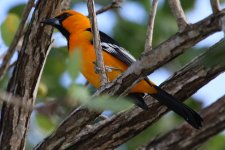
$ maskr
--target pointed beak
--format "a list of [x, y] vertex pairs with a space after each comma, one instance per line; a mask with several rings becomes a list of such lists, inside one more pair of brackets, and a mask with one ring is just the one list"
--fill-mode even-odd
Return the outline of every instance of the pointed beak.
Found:
[[49, 18], [51, 19], [47, 19], [40, 22], [48, 25], [56, 26], [59, 26], [60, 24], [59, 20], [56, 18]]

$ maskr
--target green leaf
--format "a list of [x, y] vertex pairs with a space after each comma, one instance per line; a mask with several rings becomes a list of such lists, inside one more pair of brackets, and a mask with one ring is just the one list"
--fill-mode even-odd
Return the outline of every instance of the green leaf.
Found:
[[49, 117], [39, 114], [36, 114], [36, 118], [35, 118], [37, 123], [42, 130], [46, 133], [47, 132], [48, 133], [52, 131], [55, 127], [55, 126], [54, 122], [50, 119], [49, 118]]
[[103, 96], [99, 96], [101, 97], [94, 98], [94, 99], [90, 101], [86, 104], [89, 108], [97, 110], [97, 111], [110, 110], [114, 112], [119, 112], [124, 110], [132, 106], [134, 104], [130, 102], [132, 101], [127, 100], [129, 99], [118, 97], [120, 98], [115, 97]]
[[202, 62], [206, 65], [204, 66], [212, 67], [217, 64], [224, 64], [225, 62], [224, 63], [225, 57], [225, 51], [224, 53], [225, 45], [225, 38], [222, 39], [217, 43], [213, 46], [209, 48], [210, 50], [207, 55], [207, 57], [206, 61]]
[[38, 86], [38, 96], [41, 97], [46, 97], [48, 93], [48, 88], [46, 84], [43, 82], [41, 80]]
[[217, 135], [210, 139], [199, 148], [199, 150], [213, 150], [211, 149], [218, 150], [224, 150], [225, 144], [225, 138], [224, 134], [221, 134]]
[[67, 71], [66, 68], [66, 61], [68, 57], [67, 47], [63, 47], [61, 48], [53, 48], [50, 53], [46, 62], [41, 80], [41, 82], [42, 82], [47, 85], [48, 91], [48, 97], [51, 96], [55, 97], [58, 96], [66, 95], [67, 91], [60, 82], [59, 83], [60, 78], [65, 71]]
[[74, 99], [80, 103], [87, 106], [87, 107], [91, 109], [95, 109], [96, 111], [111, 110], [114, 112], [118, 112], [126, 109], [132, 105], [134, 104], [129, 100], [127, 98], [123, 98], [119, 97], [120, 98], [114, 97], [104, 96], [100, 96], [93, 98], [91, 97], [90, 93], [87, 88], [83, 87], [84, 86], [79, 86], [75, 84], [72, 84], [69, 89], [68, 92], [69, 97], [73, 98]]
[[195, 0], [187, 0], [189, 1], [185, 0], [181, 0], [181, 4], [184, 10], [191, 10], [194, 6], [196, 2]]
[[10, 13], [10, 15], [9, 13], [6, 19], [3, 23], [1, 27], [1, 28], [2, 37], [6, 45], [9, 46], [13, 39], [19, 25], [20, 21], [19, 17], [15, 14], [14, 13]]
[[79, 86], [75, 84], [72, 84], [69, 89], [68, 92], [69, 97], [71, 97], [83, 104], [87, 103], [90, 98], [90, 94], [87, 88], [83, 87], [84, 86]]
[[67, 64], [67, 68], [68, 72], [72, 79], [73, 80], [75, 80], [79, 73], [79, 71], [81, 63], [81, 53], [80, 51], [76, 49], [73, 53], [69, 55], [69, 58]]
[[9, 12], [9, 13], [13, 13], [18, 15], [19, 18], [22, 18], [23, 12], [24, 9], [26, 5], [24, 4], [20, 4], [22, 5], [17, 5], [11, 8]]

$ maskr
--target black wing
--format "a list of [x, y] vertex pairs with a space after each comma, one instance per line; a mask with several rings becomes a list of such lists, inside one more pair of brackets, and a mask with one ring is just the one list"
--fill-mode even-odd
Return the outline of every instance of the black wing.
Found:
[[[123, 62], [129, 66], [134, 62], [137, 60], [127, 51], [127, 50], [122, 47], [113, 39], [109, 36], [103, 32], [99, 31], [101, 43], [102, 49], [108, 53], [109, 53], [115, 57], [119, 59]], [[148, 78], [146, 77], [143, 79], [150, 85], [152, 85]]]
[[130, 66], [132, 63], [136, 61], [136, 60], [128, 51], [121, 47], [120, 46], [118, 43], [109, 36], [103, 32], [99, 31], [100, 37], [102, 49], [108, 53], [109, 53], [115, 57], [119, 59], [126, 64]]

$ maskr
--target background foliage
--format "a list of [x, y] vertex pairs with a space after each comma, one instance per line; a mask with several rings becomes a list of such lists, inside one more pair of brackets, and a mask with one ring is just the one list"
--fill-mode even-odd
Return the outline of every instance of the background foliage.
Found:
[[[51, 132], [62, 119], [70, 112], [72, 108], [76, 107], [79, 103], [83, 103], [94, 91], [93, 87], [84, 87], [80, 84], [85, 82], [80, 77], [77, 81], [79, 66], [78, 67], [79, 55], [74, 56], [71, 61], [68, 56], [66, 44], [58, 44], [57, 42], [64, 39], [59, 38], [55, 43], [47, 60], [39, 88], [39, 91], [35, 109], [32, 116], [31, 125], [29, 132], [27, 148], [28, 149], [36, 144], [44, 137]], [[115, 23], [112, 27], [109, 34], [113, 36], [121, 45], [131, 52], [134, 56], [138, 58], [144, 49], [144, 45], [146, 33], [146, 27], [150, 4], [150, 0], [142, 0], [138, 1], [134, 0], [126, 0], [126, 3], [132, 3], [139, 6], [145, 14], [140, 21], [131, 20], [125, 17], [121, 13], [121, 9], [123, 9], [123, 5], [118, 9], [110, 10], [110, 14], [115, 15]], [[166, 1], [160, 1], [160, 4], [158, 8], [155, 25], [153, 45], [155, 46], [177, 32], [177, 28], [175, 20]], [[154, 125], [120, 147], [119, 149], [124, 150], [128, 149], [131, 150], [143, 144], [153, 137], [170, 129], [182, 121], [182, 120], [173, 113], [170, 113]], [[9, 46], [13, 38], [21, 18], [22, 11], [25, 5], [26, 4], [21, 4], [12, 7], [8, 13], [7, 17], [1, 25], [1, 34], [4, 41], [5, 45]], [[204, 48], [195, 47], [165, 66], [165, 68], [173, 72], [177, 70], [193, 58], [203, 52]], [[216, 136], [203, 145], [201, 149], [208, 150], [214, 149], [221, 150], [225, 148], [225, 138], [224, 133]], [[107, 105], [105, 101], [107, 99], [113, 107], [107, 108], [109, 109], [119, 111], [128, 105], [123, 102], [112, 103], [114, 98], [103, 97], [98, 99], [99, 103], [96, 107], [103, 105]], [[195, 6], [195, 0], [181, 0], [183, 8], [187, 12], [191, 11]], [[12, 68], [0, 83], [1, 89], [5, 89], [11, 73]], [[201, 102], [192, 100], [188, 102], [191, 107], [197, 110], [202, 106]], [[71, 8], [72, 8], [86, 4], [81, 0], [72, 0]], [[95, 2], [101, 7], [110, 3], [110, 0], [99, 0]], [[17, 53], [12, 61], [12, 62], [16, 60]], [[124, 107], [118, 109], [123, 103]], [[18, 52], [21, 47], [18, 46]], [[75, 96], [75, 100], [71, 96]]]

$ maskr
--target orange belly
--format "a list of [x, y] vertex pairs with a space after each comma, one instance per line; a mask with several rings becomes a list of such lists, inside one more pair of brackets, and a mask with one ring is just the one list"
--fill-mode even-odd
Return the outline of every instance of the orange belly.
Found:
[[[95, 88], [99, 88], [100, 86], [100, 79], [99, 74], [96, 74], [95, 70], [95, 66], [94, 62], [96, 61], [95, 52], [93, 49], [87, 48], [90, 49], [86, 51], [82, 51], [82, 60], [81, 65], [82, 63], [81, 71], [82, 73], [85, 77]], [[107, 76], [110, 82], [114, 80], [117, 77], [124, 71], [128, 68], [128, 65], [127, 65], [121, 61], [107, 53], [103, 51], [103, 55], [104, 61], [106, 67], [112, 67], [117, 69], [111, 69], [108, 73], [107, 71]], [[131, 89], [131, 93], [147, 93], [151, 94], [156, 93], [158, 92], [144, 80], [143, 80], [139, 82]]]

